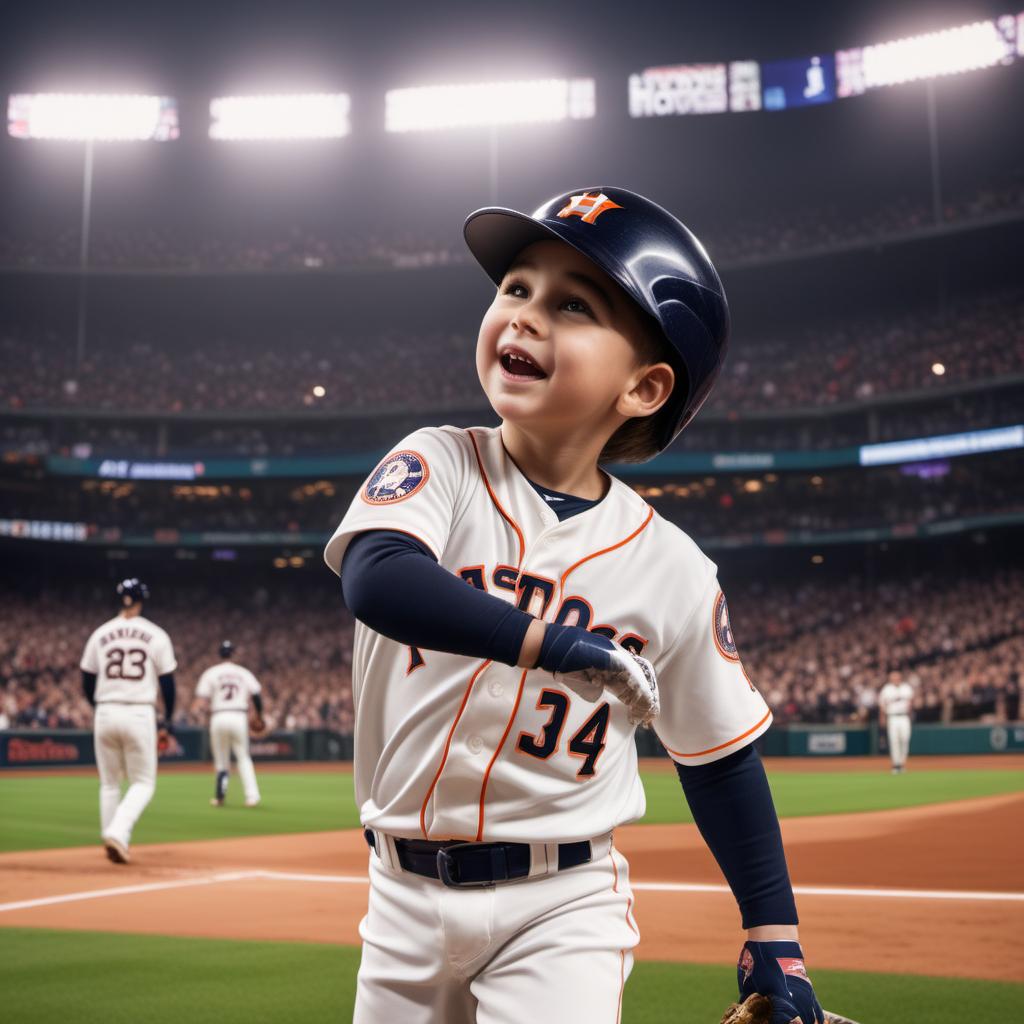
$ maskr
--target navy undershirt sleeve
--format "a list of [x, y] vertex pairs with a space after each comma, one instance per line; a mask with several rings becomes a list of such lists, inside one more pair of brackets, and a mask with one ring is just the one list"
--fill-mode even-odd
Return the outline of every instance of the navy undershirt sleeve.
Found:
[[163, 698], [166, 724], [169, 726], [172, 721], [175, 703], [176, 692], [175, 681], [173, 672], [161, 675], [158, 679]]
[[95, 706], [95, 693], [97, 682], [97, 673], [81, 670], [82, 689], [84, 694], [90, 705]]
[[342, 560], [341, 575], [345, 601], [354, 616], [372, 629], [400, 643], [427, 650], [435, 650], [516, 665], [525, 635], [533, 617], [508, 603], [473, 586], [439, 565], [433, 553], [415, 538], [396, 531], [376, 530], [359, 533], [350, 543]]
[[698, 828], [720, 867], [739, 905], [744, 929], [761, 925], [798, 924], [798, 918], [783, 847], [780, 828], [762, 761], [752, 746], [704, 766], [675, 766]]
[[263, 704], [261, 695], [258, 693], [252, 695], [252, 701], [256, 712], [258, 716], [262, 717], [263, 713]]

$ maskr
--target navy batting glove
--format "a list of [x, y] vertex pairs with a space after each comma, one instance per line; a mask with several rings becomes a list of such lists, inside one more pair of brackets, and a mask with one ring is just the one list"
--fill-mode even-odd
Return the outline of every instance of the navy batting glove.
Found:
[[802, 951], [798, 941], [771, 941], [763, 942], [747, 941], [742, 948], [737, 968], [737, 975], [741, 1002], [755, 993], [769, 997], [772, 1005], [771, 1024], [791, 1024], [794, 1020], [806, 1024], [824, 1024], [824, 1014], [805, 969]]
[[602, 635], [593, 633], [580, 627], [552, 623], [547, 626], [542, 642], [537, 668], [553, 673], [572, 674], [594, 668], [605, 670], [611, 665], [609, 654], [615, 650], [615, 644]]

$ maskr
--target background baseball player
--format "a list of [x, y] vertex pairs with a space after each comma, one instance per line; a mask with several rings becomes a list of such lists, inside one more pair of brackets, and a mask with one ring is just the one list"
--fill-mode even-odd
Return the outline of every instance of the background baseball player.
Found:
[[245, 807], [255, 807], [261, 801], [253, 762], [249, 752], [249, 716], [250, 700], [255, 711], [254, 732], [260, 733], [264, 731], [261, 685], [252, 672], [233, 661], [234, 646], [226, 639], [219, 646], [220, 663], [206, 670], [200, 678], [195, 691], [196, 703], [201, 706], [209, 704], [209, 733], [216, 775], [215, 794], [211, 801], [213, 806], [223, 806], [227, 791], [231, 756], [233, 751], [244, 791]]
[[536, 1024], [616, 1023], [637, 937], [626, 863], [611, 841], [613, 828], [645, 812], [633, 734], [637, 724], [651, 722], [675, 763], [696, 821], [737, 897], [747, 935], [738, 967], [740, 993], [770, 995], [776, 1021], [822, 1021], [798, 940], [796, 911], [770, 791], [752, 741], [769, 727], [771, 714], [741, 666], [716, 568], [679, 529], [660, 517], [633, 490], [600, 470], [600, 462], [645, 461], [669, 444], [706, 399], [724, 358], [730, 320], [721, 282], [699, 242], [668, 212], [626, 189], [601, 188], [558, 196], [530, 216], [499, 209], [478, 210], [465, 224], [466, 241], [499, 290], [478, 332], [477, 371], [501, 428], [424, 428], [403, 441], [368, 478], [324, 552], [357, 619], [353, 659], [356, 794], [372, 855], [355, 1021], [519, 1023], [525, 1011]]
[[909, 751], [912, 728], [912, 712], [914, 696], [914, 689], [911, 683], [903, 679], [899, 671], [890, 671], [886, 684], [879, 691], [878, 701], [879, 713], [879, 726], [886, 730], [889, 752], [892, 764], [892, 774], [899, 774], [904, 771]]
[[[101, 834], [108, 858], [115, 863], [128, 863], [132, 830], [155, 792], [158, 746], [165, 747], [169, 739], [175, 700], [174, 670], [177, 666], [170, 637], [163, 629], [142, 615], [143, 603], [150, 597], [147, 585], [135, 578], [122, 580], [115, 589], [122, 605], [120, 613], [94, 631], [87, 641], [81, 661], [83, 692], [95, 709], [94, 724], [95, 750], [100, 779], [100, 812]], [[155, 708], [158, 686], [163, 698], [165, 717], [158, 727]], [[120, 786], [126, 778], [129, 785], [122, 799]]]

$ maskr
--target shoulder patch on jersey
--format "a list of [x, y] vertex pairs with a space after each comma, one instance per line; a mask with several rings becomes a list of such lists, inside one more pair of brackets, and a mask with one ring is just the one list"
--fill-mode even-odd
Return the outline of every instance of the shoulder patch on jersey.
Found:
[[739, 658], [736, 645], [731, 626], [727, 604], [724, 592], [720, 590], [714, 602], [713, 623], [713, 635], [716, 647], [721, 655], [728, 660], [738, 662]]
[[371, 475], [361, 493], [362, 499], [370, 505], [383, 505], [392, 504], [410, 497], [423, 487], [429, 476], [429, 469], [425, 458], [415, 451], [405, 450], [393, 453], [380, 463]]

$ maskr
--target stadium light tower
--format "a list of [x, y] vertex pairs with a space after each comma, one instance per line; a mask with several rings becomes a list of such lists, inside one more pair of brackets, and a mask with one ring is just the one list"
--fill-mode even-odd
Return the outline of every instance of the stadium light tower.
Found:
[[79, 295], [76, 340], [76, 358], [80, 365], [85, 352], [87, 329], [89, 245], [94, 164], [94, 143], [101, 142], [168, 141], [178, 137], [177, 105], [173, 98], [156, 95], [39, 93], [10, 95], [8, 105], [8, 132], [11, 137], [21, 139], [84, 142], [82, 205], [79, 264]]

